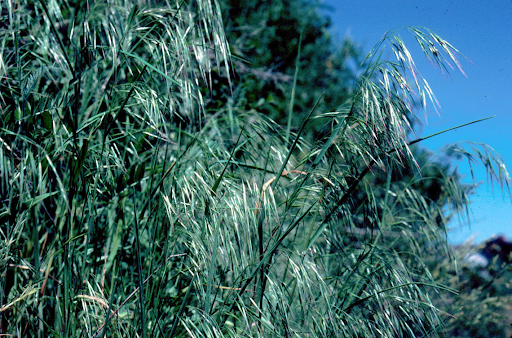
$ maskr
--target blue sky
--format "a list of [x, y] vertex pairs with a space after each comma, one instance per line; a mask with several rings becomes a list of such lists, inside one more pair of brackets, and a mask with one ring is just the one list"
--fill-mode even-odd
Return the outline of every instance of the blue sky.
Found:
[[[439, 70], [431, 66], [420, 53], [412, 54], [423, 77], [427, 79], [441, 106], [439, 116], [433, 108], [428, 111], [428, 123], [424, 122], [422, 137], [427, 135], [476, 120], [495, 115], [492, 119], [456, 130], [422, 142], [422, 146], [437, 152], [447, 144], [463, 141], [483, 142], [489, 145], [502, 156], [510, 173], [512, 166], [512, 0], [496, 0], [491, 2], [470, 0], [462, 1], [431, 0], [427, 1], [364, 1], [324, 0], [323, 4], [331, 9], [323, 12], [331, 16], [334, 34], [340, 39], [347, 35], [362, 47], [365, 54], [390, 30], [407, 26], [421, 26], [428, 27], [456, 48], [471, 61], [462, 58], [461, 63], [467, 78], [455, 69], [447, 76], [443, 76]], [[454, 222], [450, 225], [449, 240], [454, 243], [459, 243], [475, 234], [475, 242], [480, 242], [499, 232], [512, 240], [512, 204], [508, 192], [504, 197], [497, 185], [493, 188], [487, 184], [485, 170], [481, 165], [475, 169], [476, 180], [482, 183], [471, 198], [471, 224]], [[465, 182], [471, 182], [470, 171], [466, 161], [456, 162], [460, 173], [466, 176]], [[410, 47], [415, 43], [408, 32], [404, 31], [399, 34]], [[391, 48], [383, 56], [393, 59]]]

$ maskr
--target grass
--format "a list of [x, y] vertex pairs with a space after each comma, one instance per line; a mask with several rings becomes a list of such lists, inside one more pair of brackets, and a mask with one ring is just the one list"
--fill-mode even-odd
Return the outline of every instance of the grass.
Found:
[[[456, 173], [442, 178], [446, 188], [436, 201], [424, 196], [416, 184], [440, 179], [426, 174], [440, 165], [418, 157], [409, 137], [416, 99], [432, 96], [429, 86], [417, 74], [410, 54], [398, 35], [389, 35], [367, 59], [366, 68], [349, 101], [333, 113], [311, 110], [298, 129], [284, 128], [257, 112], [240, 109], [235, 102], [213, 113], [204, 109], [213, 70], [229, 79], [233, 72], [218, 7], [209, 1], [135, 4], [120, 1], [85, 3], [21, 1], [2, 7], [0, 76], [2, 116], [0, 133], [1, 247], [1, 283], [0, 306], [2, 333], [13, 336], [54, 337], [153, 336], [241, 337], [426, 336], [441, 333], [448, 317], [432, 299], [452, 290], [439, 284], [428, 267], [439, 253], [449, 253], [443, 228], [451, 215], [444, 206], [463, 211], [469, 190], [459, 183]], [[457, 64], [457, 51], [432, 31], [411, 29], [427, 56], [442, 67], [448, 59]], [[469, 152], [460, 147], [453, 151], [485, 163], [490, 178], [508, 188], [508, 174], [500, 157], [486, 146]], [[327, 138], [310, 143], [301, 138], [311, 123], [322, 121], [332, 129]], [[387, 42], [399, 57], [397, 62], [382, 60], [377, 56]], [[409, 183], [395, 179], [405, 167], [414, 172]], [[237, 84], [227, 81], [235, 93]]]

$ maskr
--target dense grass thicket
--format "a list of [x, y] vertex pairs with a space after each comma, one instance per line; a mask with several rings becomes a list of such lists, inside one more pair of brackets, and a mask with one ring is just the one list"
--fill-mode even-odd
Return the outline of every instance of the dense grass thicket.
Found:
[[[237, 17], [223, 19], [221, 13], [249, 14], [211, 1], [33, 1], [2, 2], [0, 26], [0, 275], [1, 334], [17, 337], [411, 337], [442, 335], [460, 326], [453, 314], [460, 310], [458, 298], [471, 305], [489, 295], [485, 289], [473, 298], [457, 297], [459, 282], [455, 256], [446, 242], [446, 224], [455, 213], [466, 214], [471, 187], [461, 184], [459, 174], [411, 141], [416, 109], [436, 99], [426, 81], [419, 76], [410, 53], [397, 32], [388, 33], [361, 65], [361, 76], [354, 80], [341, 60], [327, 59], [320, 62], [328, 73], [323, 81], [344, 91], [310, 97], [304, 63], [314, 41], [297, 39], [292, 60], [295, 70], [265, 71], [266, 63], [252, 65], [246, 58], [257, 42], [280, 34], [260, 27], [252, 37]], [[414, 36], [427, 58], [444, 71], [453, 65], [461, 70], [457, 50], [429, 29], [410, 28], [402, 33]], [[486, 165], [489, 179], [508, 189], [509, 175], [499, 155], [486, 145], [452, 146], [449, 152]], [[279, 17], [259, 6], [254, 19]], [[391, 61], [379, 58], [384, 48], [391, 48], [397, 60]], [[237, 38], [230, 48], [224, 26]], [[331, 55], [349, 55], [355, 51], [346, 43], [344, 53]], [[322, 86], [322, 73], [313, 74], [317, 85]], [[501, 320], [497, 312], [484, 320]], [[470, 328], [483, 325], [475, 317]], [[279, 111], [286, 98], [289, 109]], [[299, 14], [301, 2], [292, 2]]]

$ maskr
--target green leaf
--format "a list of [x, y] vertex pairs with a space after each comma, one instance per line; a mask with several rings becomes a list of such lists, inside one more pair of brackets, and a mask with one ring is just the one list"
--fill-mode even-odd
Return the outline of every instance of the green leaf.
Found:
[[76, 162], [74, 162], [71, 174], [71, 180], [73, 186], [75, 184], [83, 166], [86, 157], [88, 152], [88, 149], [90, 141], [87, 139], [85, 139], [81, 148], [79, 154], [78, 158]]

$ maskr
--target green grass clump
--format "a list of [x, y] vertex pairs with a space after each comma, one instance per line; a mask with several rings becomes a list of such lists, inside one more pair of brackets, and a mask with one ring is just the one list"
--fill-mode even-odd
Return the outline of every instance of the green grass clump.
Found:
[[[397, 35], [385, 36], [399, 60], [395, 63], [379, 59], [380, 47], [370, 53], [362, 77], [350, 92], [350, 98], [335, 112], [317, 111], [314, 107], [285, 129], [266, 116], [235, 101], [242, 85], [231, 81], [233, 71], [219, 7], [213, 2], [130, 2], [113, 0], [96, 2], [50, 1], [21, 1], [2, 7], [0, 75], [2, 117], [0, 122], [1, 264], [0, 312], [2, 333], [18, 336], [47, 337], [159, 336], [242, 337], [424, 336], [440, 333], [447, 317], [432, 299], [450, 291], [433, 277], [429, 265], [439, 253], [449, 253], [444, 226], [451, 215], [444, 207], [460, 212], [467, 204], [468, 187], [461, 185], [457, 174], [443, 176], [444, 170], [418, 153], [408, 138], [412, 129], [411, 115], [418, 96], [424, 103], [432, 91], [416, 72], [410, 53]], [[428, 57], [442, 66], [447, 59], [456, 62], [457, 51], [431, 31], [410, 29]], [[213, 112], [204, 106], [213, 87], [212, 72], [225, 78], [231, 101]], [[507, 185], [507, 173], [500, 158], [486, 147], [480, 153], [491, 178]], [[312, 123], [326, 125], [326, 136], [310, 142], [303, 138]], [[423, 189], [444, 186], [438, 196], [423, 196]], [[456, 150], [467, 156], [472, 156], [461, 147]], [[407, 180], [400, 179], [408, 169]]]

